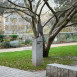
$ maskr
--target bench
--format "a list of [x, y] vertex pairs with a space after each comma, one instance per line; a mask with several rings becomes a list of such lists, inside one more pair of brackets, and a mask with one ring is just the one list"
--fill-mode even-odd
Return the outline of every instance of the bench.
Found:
[[46, 68], [46, 76], [51, 77], [77, 77], [77, 68], [73, 67], [74, 66], [70, 66], [59, 64], [48, 64]]

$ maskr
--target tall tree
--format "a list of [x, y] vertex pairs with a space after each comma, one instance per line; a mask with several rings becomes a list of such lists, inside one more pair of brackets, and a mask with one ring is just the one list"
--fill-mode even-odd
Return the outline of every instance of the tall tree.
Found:
[[[55, 8], [56, 11], [65, 10], [65, 9], [70, 7], [72, 4], [76, 2], [76, 0], [54, 0], [54, 2], [55, 2], [57, 6]], [[71, 22], [72, 22], [76, 21], [77, 17], [77, 13], [72, 19]]]
[[[10, 6], [5, 5], [5, 7], [2, 3], [2, 7], [0, 4], [0, 8], [4, 9], [3, 8], [7, 9], [4, 13], [8, 12], [12, 12], [10, 13], [14, 12], [18, 13], [24, 20], [25, 18], [25, 21], [30, 23], [32, 28], [35, 39], [36, 39], [40, 36], [42, 36], [43, 40], [43, 55], [44, 57], [48, 57], [49, 51], [52, 43], [57, 34], [64, 28], [68, 26], [70, 26], [74, 24], [77, 24], [77, 22], [75, 22], [71, 24], [68, 25], [68, 24], [74, 15], [77, 14], [77, 2], [74, 3], [64, 10], [56, 11], [52, 8], [52, 4], [50, 4], [49, 0], [21, 0], [25, 2], [24, 3], [23, 6], [20, 5], [16, 3], [11, 1], [12, 0], [7, 0], [9, 4], [8, 5]], [[41, 17], [43, 9], [45, 9], [45, 6], [47, 6], [50, 11], [52, 15], [45, 23], [43, 26]], [[49, 35], [48, 38], [47, 44], [45, 44], [44, 37], [44, 33], [43, 31], [46, 26], [47, 26], [49, 21], [50, 21], [51, 19], [52, 23], [54, 18], [54, 22], [53, 26], [50, 26], [50, 30], [48, 34]], [[64, 3], [61, 4], [64, 5]]]

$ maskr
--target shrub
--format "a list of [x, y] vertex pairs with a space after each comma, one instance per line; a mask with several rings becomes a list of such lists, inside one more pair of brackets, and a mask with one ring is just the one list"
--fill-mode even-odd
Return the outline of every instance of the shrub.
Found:
[[25, 42], [25, 44], [32, 44], [32, 40], [28, 39], [26, 39]]
[[68, 33], [65, 34], [66, 39], [70, 38], [70, 34]]
[[0, 35], [0, 42], [2, 42], [5, 36], [6, 35]]
[[11, 35], [9, 36], [13, 39], [11, 40], [16, 40], [18, 36], [19, 35]]
[[77, 36], [72, 36], [72, 39], [75, 41], [77, 41]]
[[2, 42], [0, 42], [0, 48], [2, 48]]
[[10, 48], [10, 46], [9, 42], [2, 42], [2, 47], [6, 48]]
[[10, 41], [10, 46], [13, 47], [18, 47], [19, 45], [19, 41], [17, 40], [13, 40], [15, 41]]
[[8, 42], [10, 42], [11, 39], [9, 38], [7, 39], [3, 39], [3, 41]]

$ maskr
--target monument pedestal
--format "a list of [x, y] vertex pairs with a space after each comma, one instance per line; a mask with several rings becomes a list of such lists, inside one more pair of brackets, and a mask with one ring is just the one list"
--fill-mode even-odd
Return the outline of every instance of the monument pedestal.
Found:
[[32, 47], [32, 64], [35, 66], [39, 66], [43, 64], [43, 41], [41, 36], [39, 37], [38, 38], [33, 40]]

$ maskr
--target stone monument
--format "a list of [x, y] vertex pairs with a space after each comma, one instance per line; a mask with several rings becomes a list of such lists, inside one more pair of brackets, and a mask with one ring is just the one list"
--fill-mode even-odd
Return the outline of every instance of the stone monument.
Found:
[[37, 37], [39, 38], [33, 40], [32, 47], [32, 64], [35, 66], [39, 66], [43, 64], [43, 41], [41, 36]]

